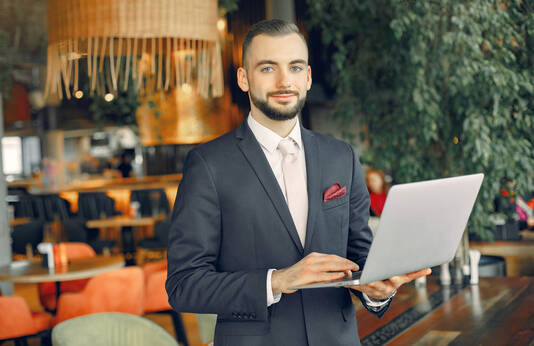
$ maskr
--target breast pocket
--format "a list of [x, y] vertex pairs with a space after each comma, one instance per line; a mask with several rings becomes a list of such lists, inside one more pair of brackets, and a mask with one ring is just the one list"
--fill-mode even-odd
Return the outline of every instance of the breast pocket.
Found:
[[322, 203], [322, 206], [323, 210], [328, 210], [345, 204], [348, 203], [349, 197], [348, 193], [347, 195], [344, 196], [333, 200], [327, 201]]

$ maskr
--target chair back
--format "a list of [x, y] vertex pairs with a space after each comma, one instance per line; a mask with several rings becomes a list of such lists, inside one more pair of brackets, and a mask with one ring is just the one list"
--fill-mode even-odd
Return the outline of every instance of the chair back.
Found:
[[157, 239], [162, 243], [164, 247], [168, 247], [168, 241], [170, 230], [172, 224], [170, 220], [171, 219], [165, 219], [156, 223], [154, 227], [154, 234]]
[[108, 196], [103, 192], [92, 192], [90, 193], [80, 193], [78, 199], [78, 215], [83, 218], [89, 220], [100, 219], [102, 214], [108, 217], [119, 213], [115, 210], [115, 202], [112, 198]]
[[202, 344], [205, 344], [214, 340], [215, 329], [217, 320], [217, 314], [196, 314], [199, 332]]
[[93, 248], [89, 245], [85, 243], [81, 242], [66, 242], [61, 244], [65, 246], [66, 251], [66, 255], [68, 259], [79, 259], [95, 257], [96, 253]]
[[58, 194], [42, 195], [41, 197], [44, 210], [45, 220], [51, 222], [57, 219], [61, 220], [65, 220], [71, 217], [70, 208], [70, 204], [67, 200], [60, 198]]
[[136, 201], [140, 203], [140, 211], [142, 216], [154, 216], [163, 213], [167, 215], [170, 213], [170, 207], [168, 199], [163, 189], [145, 189], [141, 190], [136, 190], [132, 191], [130, 199], [132, 201]]
[[22, 254], [26, 254], [26, 245], [29, 244], [31, 245], [32, 249], [36, 249], [37, 245], [43, 240], [43, 221], [37, 220], [25, 224], [19, 225], [13, 227], [12, 238], [12, 249], [13, 253]]
[[165, 287], [165, 283], [167, 276], [167, 262], [165, 259], [164, 261], [150, 262], [142, 266], [145, 279], [145, 290], [144, 313], [163, 311], [167, 311], [172, 309], [168, 302], [168, 296]]
[[84, 290], [78, 293], [66, 293], [61, 295], [58, 305], [56, 318], [56, 322], [60, 322], [75, 317], [92, 313], [107, 312], [120, 312], [138, 315], [142, 315], [144, 306], [144, 280], [142, 268], [136, 267], [128, 267], [122, 269], [98, 275], [90, 279]]
[[79, 218], [74, 218], [72, 219], [64, 220], [63, 223], [64, 232], [66, 237], [69, 242], [81, 242], [86, 243], [88, 240], [87, 230], [85, 226], [86, 220]]
[[162, 261], [149, 262], [143, 265], [142, 267], [144, 274], [145, 278], [145, 282], [149, 280], [147, 279], [153, 274], [160, 271], [167, 271], [167, 260], [160, 260]]
[[16, 296], [0, 296], [0, 340], [9, 339], [34, 334], [36, 331], [35, 325], [33, 320], [31, 312], [26, 302], [22, 297]]
[[45, 220], [46, 218], [45, 207], [44, 209], [43, 199], [38, 196], [28, 195], [19, 195], [19, 201], [14, 204], [15, 208], [15, 217], [20, 218], [27, 217], [33, 219]]
[[107, 346], [147, 346], [151, 345], [170, 346], [178, 346], [176, 340], [162, 328], [153, 322], [145, 318], [122, 313], [98, 313], [71, 319], [55, 326], [52, 332], [52, 341], [54, 346], [92, 346], [96, 345]]
[[86, 243], [90, 245], [97, 253], [103, 253], [105, 248], [110, 249], [115, 246], [115, 241], [105, 240], [98, 240], [99, 230], [97, 229], [90, 229], [85, 226], [87, 220], [80, 218], [74, 218], [63, 221], [64, 234], [69, 242], [77, 242]]

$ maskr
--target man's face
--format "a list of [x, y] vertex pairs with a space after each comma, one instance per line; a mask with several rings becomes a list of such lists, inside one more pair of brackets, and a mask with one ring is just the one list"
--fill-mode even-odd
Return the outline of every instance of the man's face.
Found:
[[251, 108], [256, 111], [260, 111], [268, 117], [274, 120], [285, 120], [294, 118], [301, 110], [304, 105], [307, 91], [311, 88], [311, 69], [308, 65], [308, 56], [307, 47], [299, 35], [293, 33], [287, 35], [279, 36], [257, 35], [252, 41], [247, 50], [247, 67], [238, 69], [238, 83], [243, 92], [248, 92], [251, 103]]

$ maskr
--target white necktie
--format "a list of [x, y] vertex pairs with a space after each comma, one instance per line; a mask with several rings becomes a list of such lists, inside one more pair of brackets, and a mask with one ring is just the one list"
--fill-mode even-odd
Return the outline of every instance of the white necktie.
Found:
[[278, 148], [283, 155], [282, 168], [284, 179], [287, 203], [302, 245], [304, 248], [307, 222], [308, 210], [308, 201], [306, 181], [303, 174], [300, 162], [298, 158], [297, 147], [296, 143], [291, 139], [284, 139], [279, 142]]

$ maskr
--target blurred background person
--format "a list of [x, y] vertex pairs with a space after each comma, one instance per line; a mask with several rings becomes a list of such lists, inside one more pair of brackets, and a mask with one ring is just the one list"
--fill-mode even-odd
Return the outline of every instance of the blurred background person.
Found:
[[369, 168], [366, 173], [366, 184], [369, 192], [371, 204], [370, 208], [371, 210], [371, 215], [374, 216], [380, 217], [386, 200], [387, 194], [389, 187], [385, 179], [385, 175], [382, 171], [373, 168]]
[[518, 196], [516, 206], [516, 211], [519, 217], [519, 227], [521, 231], [526, 229], [533, 230], [534, 228], [534, 198], [532, 198], [527, 202]]
[[121, 158], [120, 163], [117, 167], [117, 171], [118, 169], [120, 171], [123, 178], [135, 176], [133, 174], [133, 168], [131, 163], [132, 159], [131, 154], [126, 151], [125, 151], [121, 154]]

